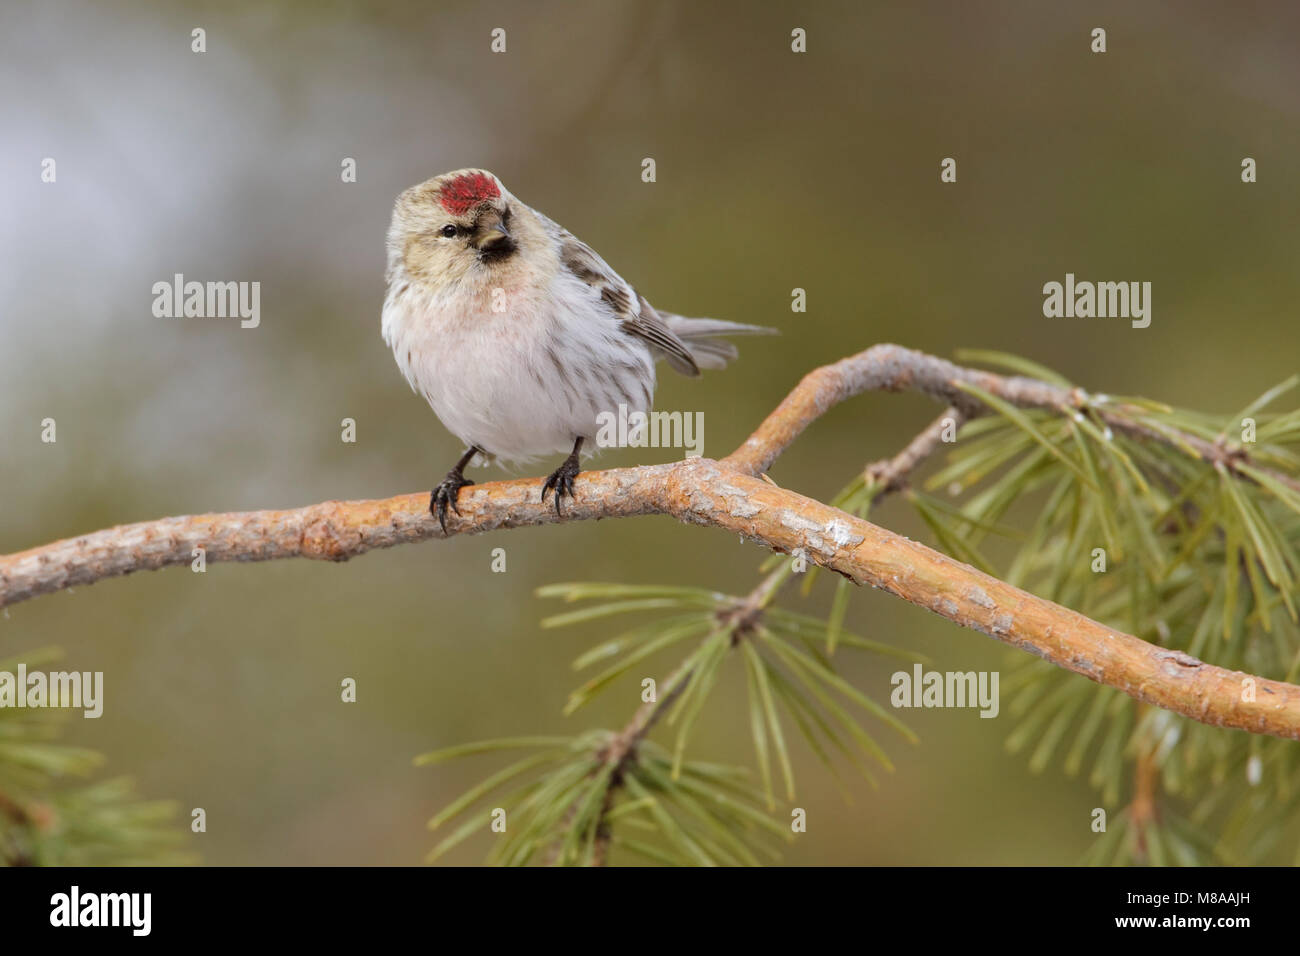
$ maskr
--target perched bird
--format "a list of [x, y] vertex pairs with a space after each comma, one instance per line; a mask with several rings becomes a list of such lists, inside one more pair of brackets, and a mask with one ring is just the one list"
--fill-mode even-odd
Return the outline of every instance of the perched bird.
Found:
[[473, 484], [462, 472], [476, 455], [512, 463], [569, 450], [568, 456], [543, 484], [542, 501], [553, 488], [558, 513], [562, 496], [572, 497], [581, 452], [593, 450], [600, 412], [650, 412], [656, 383], [655, 363], [662, 357], [679, 373], [698, 377], [701, 368], [722, 368], [737, 350], [718, 335], [763, 333], [775, 330], [711, 319], [695, 319], [658, 311], [586, 244], [512, 195], [492, 173], [476, 168], [445, 173], [406, 190], [398, 197], [387, 237], [387, 293], [382, 312], [382, 332], [408, 382], [427, 400], [445, 427], [467, 445], [467, 451], [431, 494], [430, 507], [445, 531], [448, 505], [455, 511], [460, 488]]

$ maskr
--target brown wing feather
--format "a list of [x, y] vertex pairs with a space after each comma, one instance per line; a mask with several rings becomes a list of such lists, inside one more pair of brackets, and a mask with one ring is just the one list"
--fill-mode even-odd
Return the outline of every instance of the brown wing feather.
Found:
[[560, 240], [560, 256], [562, 267], [596, 290], [624, 331], [645, 341], [677, 371], [688, 376], [699, 376], [700, 370], [687, 345], [662, 319], [645, 298], [641, 296], [589, 247], [561, 227], [556, 226]]

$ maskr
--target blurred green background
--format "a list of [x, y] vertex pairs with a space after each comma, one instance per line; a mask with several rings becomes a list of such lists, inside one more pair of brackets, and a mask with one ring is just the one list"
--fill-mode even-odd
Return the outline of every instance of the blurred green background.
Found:
[[[494, 3], [86, 4], [7, 2], [0, 16], [0, 100], [6, 137], [0, 157], [0, 484], [0, 553], [105, 526], [173, 514], [280, 507], [428, 489], [461, 450], [404, 382], [379, 334], [385, 232], [394, 196], [407, 186], [457, 166], [489, 167], [521, 198], [570, 228], [663, 309], [779, 326], [782, 338], [745, 341], [735, 367], [692, 382], [663, 371], [658, 407], [705, 412], [705, 454], [728, 453], [807, 370], [886, 340], [950, 356], [957, 347], [1001, 348], [1055, 367], [1087, 388], [1228, 413], [1296, 369], [1300, 10], [1294, 3], [943, 3]], [[729, 535], [648, 518], [519, 531], [398, 548], [339, 565], [295, 561], [142, 574], [17, 605], [0, 620], [0, 655], [59, 644], [69, 667], [106, 672], [105, 716], [69, 722], [67, 740], [104, 750], [110, 772], [136, 776], [143, 794], [207, 809], [209, 831], [192, 842], [208, 864], [416, 864], [434, 842], [424, 820], [496, 764], [491, 757], [417, 770], [410, 758], [434, 747], [499, 735], [623, 725], [639, 701], [636, 677], [569, 719], [559, 711], [577, 677], [568, 662], [611, 626], [541, 632], [536, 621], [557, 608], [531, 595], [547, 581], [593, 579], [750, 589], [763, 553]], [[801, 745], [799, 800], [811, 822], [785, 856], [790, 863], [1072, 863], [1088, 845], [1093, 792], [1054, 769], [1036, 777], [1002, 747], [1012, 722], [966, 711], [907, 712], [920, 746], [882, 736], [899, 768], [874, 792], [858, 779], [849, 805]], [[866, 396], [829, 413], [773, 469], [777, 482], [809, 495], [830, 497], [866, 462], [894, 451], [937, 413], [921, 396]], [[1012, 652], [882, 594], [855, 594], [848, 625], [863, 635], [928, 652], [939, 670], [1000, 669]], [[1069, 273], [1082, 279], [1152, 281], [1153, 324], [1043, 318], [1041, 285]], [[155, 319], [150, 286], [179, 272], [191, 279], [261, 281], [262, 327], [244, 331], [234, 319]], [[693, 756], [752, 764], [742, 676], [733, 668], [705, 709]], [[895, 662], [841, 657], [855, 684], [884, 701]], [[898, 531], [930, 540], [899, 501], [873, 516]], [[601, 466], [668, 460], [671, 450], [606, 453]], [[448, 858], [470, 864], [484, 856], [488, 834]], [[830, 589], [824, 580], [802, 608], [822, 612]], [[957, 158], [958, 183], [939, 183], [942, 158]], [[359, 702], [339, 702], [342, 678], [357, 678]], [[1091, 28], [1107, 29], [1108, 53], [1090, 53]], [[57, 184], [40, 183], [41, 158], [57, 159]], [[1259, 183], [1239, 181], [1245, 156], [1258, 160]], [[508, 573], [489, 573], [494, 547], [507, 549]], [[488, 51], [492, 28], [507, 30], [507, 53]], [[790, 52], [792, 28], [807, 30], [808, 53]], [[357, 159], [358, 183], [339, 181], [344, 157]], [[807, 289], [808, 312], [790, 312], [792, 288]], [[44, 417], [57, 419], [57, 444], [39, 441]], [[357, 420], [358, 442], [340, 442], [342, 418]], [[642, 158], [657, 160], [657, 183], [640, 181]], [[207, 53], [190, 52], [193, 28], [207, 30]]]

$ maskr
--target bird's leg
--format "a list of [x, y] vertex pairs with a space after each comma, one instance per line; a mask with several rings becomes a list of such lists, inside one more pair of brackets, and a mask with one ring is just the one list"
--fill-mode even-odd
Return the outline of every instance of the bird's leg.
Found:
[[578, 437], [570, 454], [564, 461], [547, 479], [543, 486], [541, 500], [545, 503], [547, 492], [553, 488], [555, 492], [555, 503], [557, 514], [562, 516], [560, 505], [562, 496], [574, 497], [573, 482], [580, 470], [579, 461], [579, 454], [584, 441], [583, 437]]
[[449, 505], [459, 515], [457, 500], [460, 489], [476, 483], [464, 477], [463, 471], [475, 455], [482, 452], [477, 446], [471, 446], [439, 485], [431, 491], [430, 512], [437, 516], [444, 535], [446, 534], [446, 514]]

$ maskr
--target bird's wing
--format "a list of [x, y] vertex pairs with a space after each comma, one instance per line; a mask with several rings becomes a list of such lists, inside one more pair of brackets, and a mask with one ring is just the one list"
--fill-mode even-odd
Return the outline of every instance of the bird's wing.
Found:
[[559, 241], [561, 266], [583, 282], [595, 289], [615, 320], [619, 321], [624, 332], [644, 340], [659, 355], [665, 358], [676, 371], [688, 376], [699, 376], [700, 370], [687, 345], [665, 322], [644, 297], [640, 295], [586, 244], [558, 225], [551, 222]]

